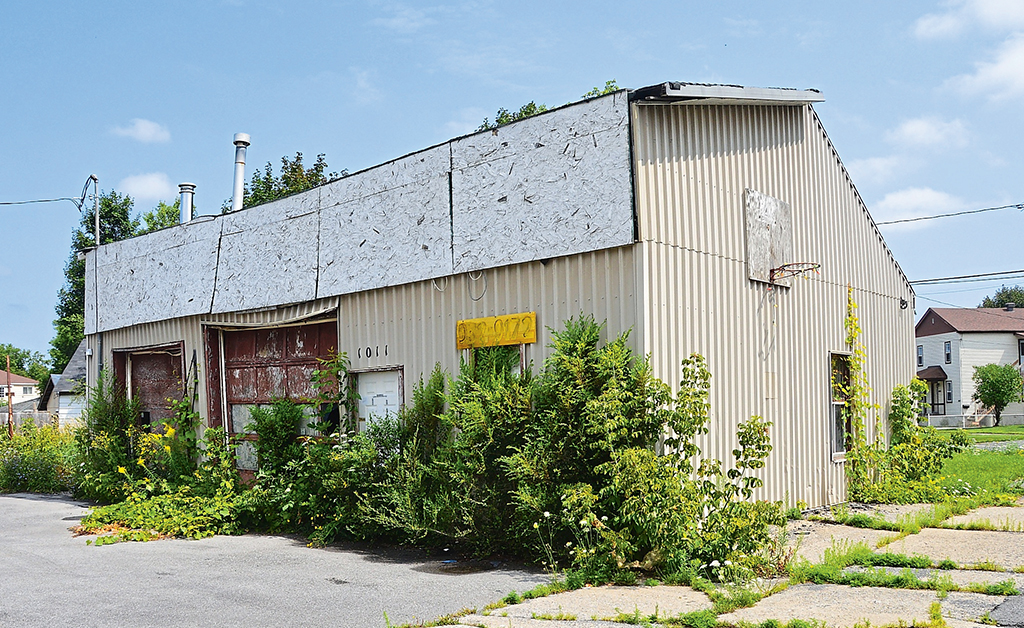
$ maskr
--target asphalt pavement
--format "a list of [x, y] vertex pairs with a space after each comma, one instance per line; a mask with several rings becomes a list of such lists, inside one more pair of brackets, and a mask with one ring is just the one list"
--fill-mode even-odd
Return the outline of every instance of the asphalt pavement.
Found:
[[87, 505], [68, 498], [22, 494], [0, 495], [0, 626], [21, 628], [190, 626], [247, 627], [324, 626], [362, 628], [386, 625], [385, 612], [391, 624], [429, 620], [465, 607], [480, 608], [513, 590], [524, 591], [548, 580], [545, 574], [497, 562], [460, 560], [445, 554], [429, 555], [419, 550], [381, 549], [351, 545], [312, 550], [299, 537], [251, 535], [202, 539], [120, 543], [98, 547], [85, 544], [88, 537], [74, 538], [69, 531], [87, 511]]

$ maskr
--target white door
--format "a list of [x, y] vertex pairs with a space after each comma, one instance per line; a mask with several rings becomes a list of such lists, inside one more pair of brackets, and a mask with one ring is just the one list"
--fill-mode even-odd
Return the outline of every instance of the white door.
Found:
[[363, 372], [357, 374], [357, 389], [360, 396], [358, 410], [358, 430], [361, 432], [376, 419], [391, 414], [397, 414], [402, 404], [402, 383], [400, 370], [388, 370], [384, 371]]

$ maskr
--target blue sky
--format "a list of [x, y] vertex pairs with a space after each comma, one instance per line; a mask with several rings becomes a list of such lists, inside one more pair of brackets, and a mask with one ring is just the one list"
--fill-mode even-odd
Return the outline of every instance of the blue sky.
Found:
[[[179, 181], [195, 182], [198, 213], [215, 213], [231, 192], [234, 132], [251, 134], [248, 170], [300, 150], [310, 161], [323, 152], [332, 170], [364, 168], [470, 131], [501, 107], [515, 108], [531, 100], [551, 106], [565, 104], [610, 79], [634, 88], [670, 80], [821, 89], [826, 100], [815, 108], [877, 221], [1024, 202], [1020, 139], [1024, 136], [1024, 0], [976, 0], [833, 3], [829, 2], [453, 2], [448, 4], [375, 2], [271, 2], [238, 0], [166, 3], [11, 3], [0, 23], [0, 202], [78, 195], [89, 173], [98, 174], [101, 189], [131, 193], [139, 213], [175, 196]], [[68, 203], [0, 207], [0, 341], [45, 353], [52, 334], [53, 309], [78, 211]], [[889, 245], [910, 279], [1024, 268], [1020, 238], [1024, 216], [1014, 209], [882, 229]], [[1001, 282], [920, 288], [917, 312], [938, 301], [972, 307]]]

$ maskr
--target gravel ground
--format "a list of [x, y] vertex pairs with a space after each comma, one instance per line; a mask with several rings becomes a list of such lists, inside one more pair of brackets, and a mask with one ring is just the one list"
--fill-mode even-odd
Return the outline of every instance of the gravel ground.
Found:
[[1024, 440], [1016, 440], [1012, 441], [1000, 441], [981, 443], [976, 443], [975, 446], [977, 449], [988, 450], [1001, 450], [1017, 448], [1018, 449], [1024, 449]]

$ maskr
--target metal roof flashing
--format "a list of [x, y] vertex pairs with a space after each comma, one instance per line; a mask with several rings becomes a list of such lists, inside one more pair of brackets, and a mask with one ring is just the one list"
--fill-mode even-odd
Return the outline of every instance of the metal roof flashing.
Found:
[[748, 103], [790, 105], [800, 105], [824, 101], [824, 97], [817, 89], [801, 90], [789, 88], [771, 88], [747, 87], [736, 85], [667, 82], [634, 90], [631, 94], [631, 100], [641, 101], [681, 102], [698, 101], [693, 104], [729, 104]]

